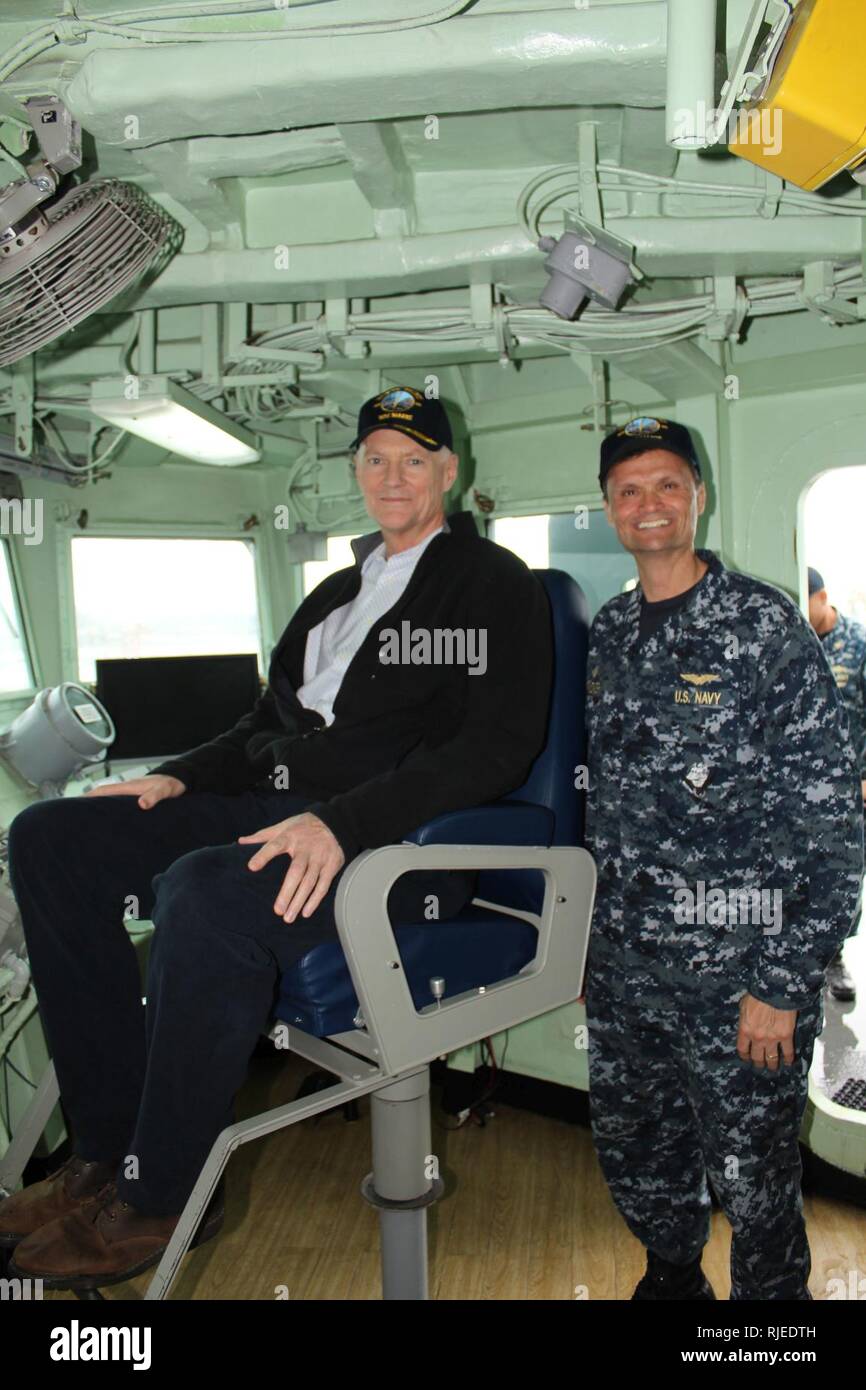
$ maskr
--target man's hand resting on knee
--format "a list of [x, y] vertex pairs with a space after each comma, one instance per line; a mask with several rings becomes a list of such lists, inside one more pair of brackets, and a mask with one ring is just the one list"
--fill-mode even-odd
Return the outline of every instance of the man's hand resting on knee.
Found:
[[290, 854], [291, 864], [274, 904], [274, 911], [288, 922], [293, 922], [300, 911], [305, 918], [312, 915], [325, 896], [335, 876], [345, 863], [345, 856], [338, 842], [327, 826], [314, 815], [302, 813], [248, 835], [239, 837], [239, 843], [264, 842], [261, 849], [248, 861], [248, 868], [255, 872], [279, 854]]
[[187, 789], [185, 784], [175, 777], [166, 775], [151, 775], [123, 782], [94, 786], [82, 795], [89, 796], [124, 795], [134, 795], [138, 797], [138, 804], [143, 809], [148, 809], [163, 799], [182, 795]]

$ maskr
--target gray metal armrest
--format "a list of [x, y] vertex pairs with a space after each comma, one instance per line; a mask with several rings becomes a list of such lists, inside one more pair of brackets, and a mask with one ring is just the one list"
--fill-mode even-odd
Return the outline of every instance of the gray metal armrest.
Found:
[[[421, 847], [399, 844], [361, 853], [345, 870], [336, 895], [335, 914], [340, 939], [368, 1031], [386, 1073], [395, 1074], [575, 1000], [580, 992], [597, 880], [594, 861], [584, 849], [440, 845]], [[539, 930], [536, 956], [516, 977], [442, 1001], [417, 1012], [406, 980], [386, 906], [390, 888], [404, 872], [420, 869], [536, 869], [544, 874], [545, 894], [540, 915], [501, 908], [502, 912], [530, 922]]]

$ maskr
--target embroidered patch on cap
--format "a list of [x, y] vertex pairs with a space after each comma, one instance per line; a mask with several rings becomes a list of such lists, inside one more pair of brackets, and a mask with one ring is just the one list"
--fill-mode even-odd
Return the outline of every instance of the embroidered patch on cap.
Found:
[[667, 423], [651, 417], [639, 417], [626, 424], [618, 433], [630, 436], [660, 436]]
[[401, 388], [388, 391], [378, 398], [375, 408], [383, 410], [415, 409], [421, 402], [420, 394]]

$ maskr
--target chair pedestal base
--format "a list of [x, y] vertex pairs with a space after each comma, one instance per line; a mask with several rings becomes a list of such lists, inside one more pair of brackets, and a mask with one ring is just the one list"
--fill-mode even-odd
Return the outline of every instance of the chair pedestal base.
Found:
[[438, 1173], [438, 1160], [431, 1150], [429, 1067], [425, 1066], [371, 1095], [373, 1171], [362, 1183], [361, 1192], [367, 1202], [379, 1209], [383, 1296], [385, 1300], [426, 1300], [428, 1296], [427, 1223], [426, 1208], [438, 1199], [445, 1187]]

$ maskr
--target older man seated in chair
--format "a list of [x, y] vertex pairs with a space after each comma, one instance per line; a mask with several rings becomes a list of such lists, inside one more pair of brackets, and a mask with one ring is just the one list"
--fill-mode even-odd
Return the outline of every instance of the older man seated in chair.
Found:
[[[518, 558], [479, 536], [469, 513], [444, 514], [445, 498], [458, 473], [450, 425], [442, 404], [400, 387], [363, 404], [353, 447], [355, 476], [378, 531], [354, 542], [356, 564], [328, 577], [300, 604], [273, 653], [266, 692], [234, 729], [133, 781], [93, 788], [87, 795], [33, 804], [9, 827], [10, 873], [21, 914], [42, 1015], [75, 1152], [55, 1173], [0, 1202], [0, 1243], [14, 1248], [12, 1269], [52, 1287], [84, 1290], [123, 1281], [159, 1261], [217, 1134], [234, 1120], [234, 1101], [258, 1038], [268, 1028], [282, 973], [317, 944], [338, 939], [333, 904], [342, 869], [360, 851], [395, 842], [440, 813], [494, 800], [521, 784], [544, 741], [552, 664], [551, 618], [542, 586]], [[426, 920], [431, 894], [443, 919], [455, 915], [473, 895], [473, 874], [415, 871], [395, 883], [387, 905], [392, 924]], [[137, 959], [122, 920], [131, 897], [154, 926], [144, 1008]], [[223, 1218], [219, 1187], [197, 1233], [197, 1244], [215, 1234]]]

